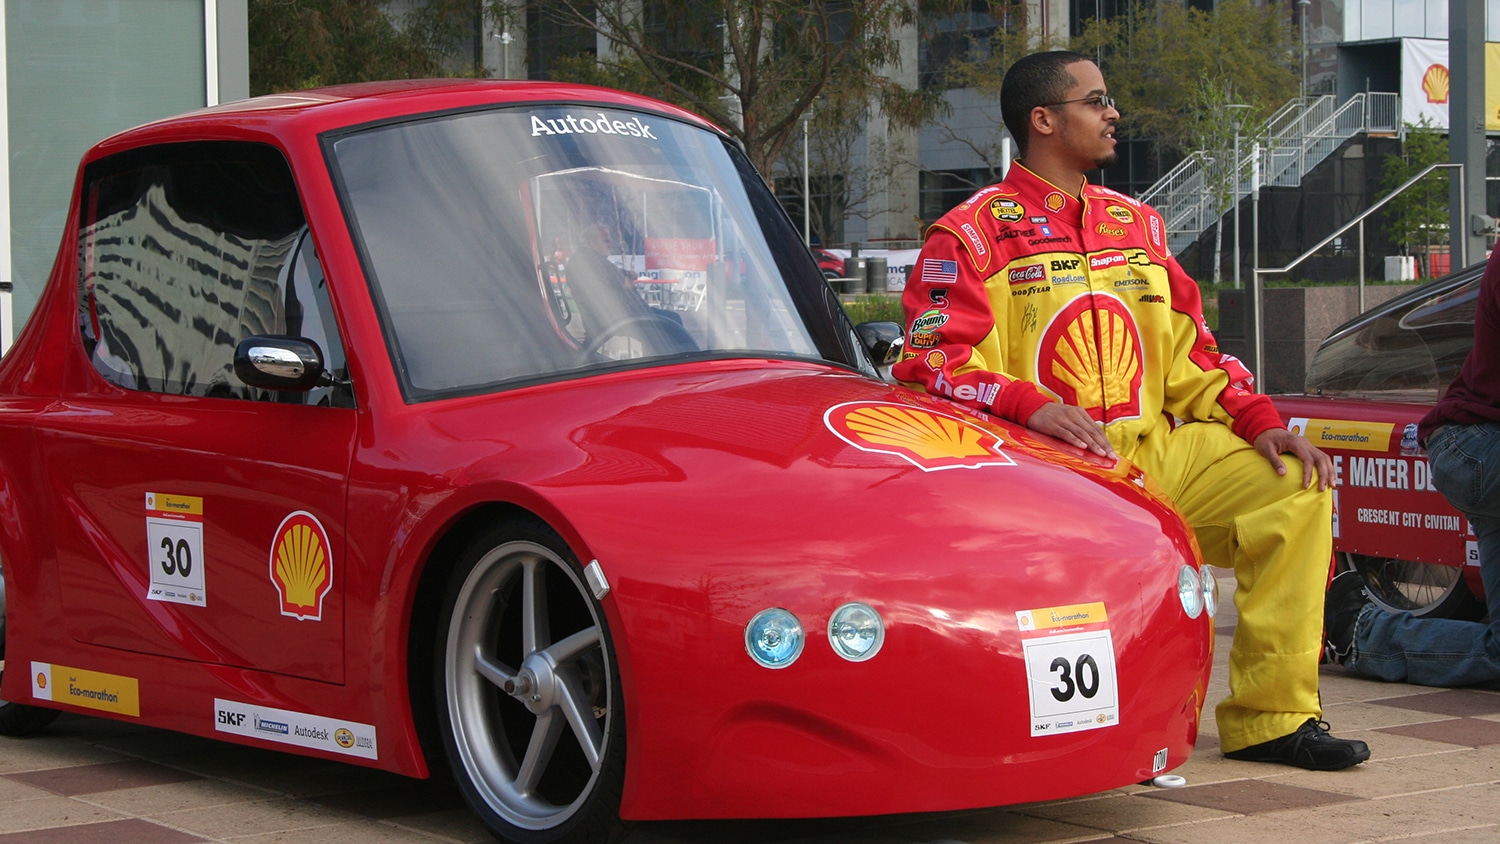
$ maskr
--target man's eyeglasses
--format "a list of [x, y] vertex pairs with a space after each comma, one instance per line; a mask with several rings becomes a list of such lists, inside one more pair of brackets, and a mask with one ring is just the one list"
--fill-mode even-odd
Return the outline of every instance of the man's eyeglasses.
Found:
[[1045, 108], [1053, 108], [1064, 105], [1074, 103], [1081, 103], [1086, 104], [1098, 110], [1117, 109], [1117, 104], [1116, 100], [1108, 95], [1098, 95], [1089, 97], [1062, 101], [1044, 105]]

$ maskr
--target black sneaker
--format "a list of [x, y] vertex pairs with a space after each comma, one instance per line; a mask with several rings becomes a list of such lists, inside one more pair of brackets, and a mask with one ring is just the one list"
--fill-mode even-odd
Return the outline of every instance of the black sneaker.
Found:
[[1292, 734], [1224, 754], [1228, 758], [1242, 761], [1277, 762], [1310, 770], [1329, 771], [1346, 769], [1369, 759], [1370, 751], [1366, 743], [1358, 740], [1336, 739], [1330, 735], [1328, 725], [1314, 718], [1310, 718]]
[[1355, 623], [1360, 612], [1369, 601], [1362, 576], [1358, 571], [1350, 570], [1341, 573], [1334, 577], [1325, 596], [1325, 607], [1324, 646], [1321, 662], [1326, 664], [1343, 665], [1352, 654], [1355, 631]]

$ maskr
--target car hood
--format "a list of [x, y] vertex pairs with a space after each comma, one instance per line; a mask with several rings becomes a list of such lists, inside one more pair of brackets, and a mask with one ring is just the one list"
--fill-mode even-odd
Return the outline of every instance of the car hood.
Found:
[[580, 555], [596, 556], [610, 573], [717, 562], [781, 566], [815, 557], [825, 566], [901, 569], [926, 547], [962, 548], [966, 559], [984, 560], [1003, 550], [1007, 559], [1070, 548], [1070, 554], [1119, 559], [1174, 539], [1177, 517], [1134, 468], [1123, 461], [1109, 461], [938, 398], [829, 366], [737, 362], [666, 367], [522, 390], [433, 415], [430, 441], [453, 452], [443, 463], [467, 466], [449, 479], [469, 489], [456, 499], [480, 501], [514, 496], [491, 485], [525, 488], [524, 500], [536, 495], [581, 539]]

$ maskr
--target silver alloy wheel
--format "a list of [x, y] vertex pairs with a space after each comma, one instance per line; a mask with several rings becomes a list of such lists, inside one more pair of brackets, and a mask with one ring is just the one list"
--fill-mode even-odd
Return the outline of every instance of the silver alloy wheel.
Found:
[[[566, 822], [586, 803], [600, 775], [615, 712], [611, 665], [598, 608], [571, 566], [550, 549], [533, 541], [504, 542], [483, 555], [469, 572], [455, 600], [446, 635], [444, 674], [447, 712], [456, 752], [480, 799], [507, 822], [521, 829], [550, 830]], [[577, 767], [580, 755], [588, 770], [566, 778], [561, 787], [544, 781], [558, 767]], [[522, 721], [526, 712], [533, 719], [528, 730]]]
[[1385, 610], [1392, 612], [1406, 611], [1417, 617], [1475, 620], [1484, 614], [1484, 606], [1467, 585], [1462, 567], [1340, 552], [1342, 567], [1359, 571], [1371, 600]]

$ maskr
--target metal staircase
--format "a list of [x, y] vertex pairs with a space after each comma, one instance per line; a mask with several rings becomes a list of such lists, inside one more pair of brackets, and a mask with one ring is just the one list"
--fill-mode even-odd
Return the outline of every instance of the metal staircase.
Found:
[[[1239, 160], [1233, 163], [1234, 172], [1226, 182], [1215, 168], [1223, 166], [1204, 150], [1193, 152], [1139, 197], [1162, 213], [1168, 229], [1169, 247], [1180, 253], [1252, 191], [1258, 152], [1262, 186], [1299, 186], [1303, 177], [1347, 140], [1359, 133], [1397, 133], [1401, 130], [1399, 100], [1397, 93], [1358, 93], [1340, 105], [1331, 94], [1291, 100], [1268, 119], [1259, 135], [1242, 137]], [[1227, 188], [1228, 201], [1220, 194]]]

